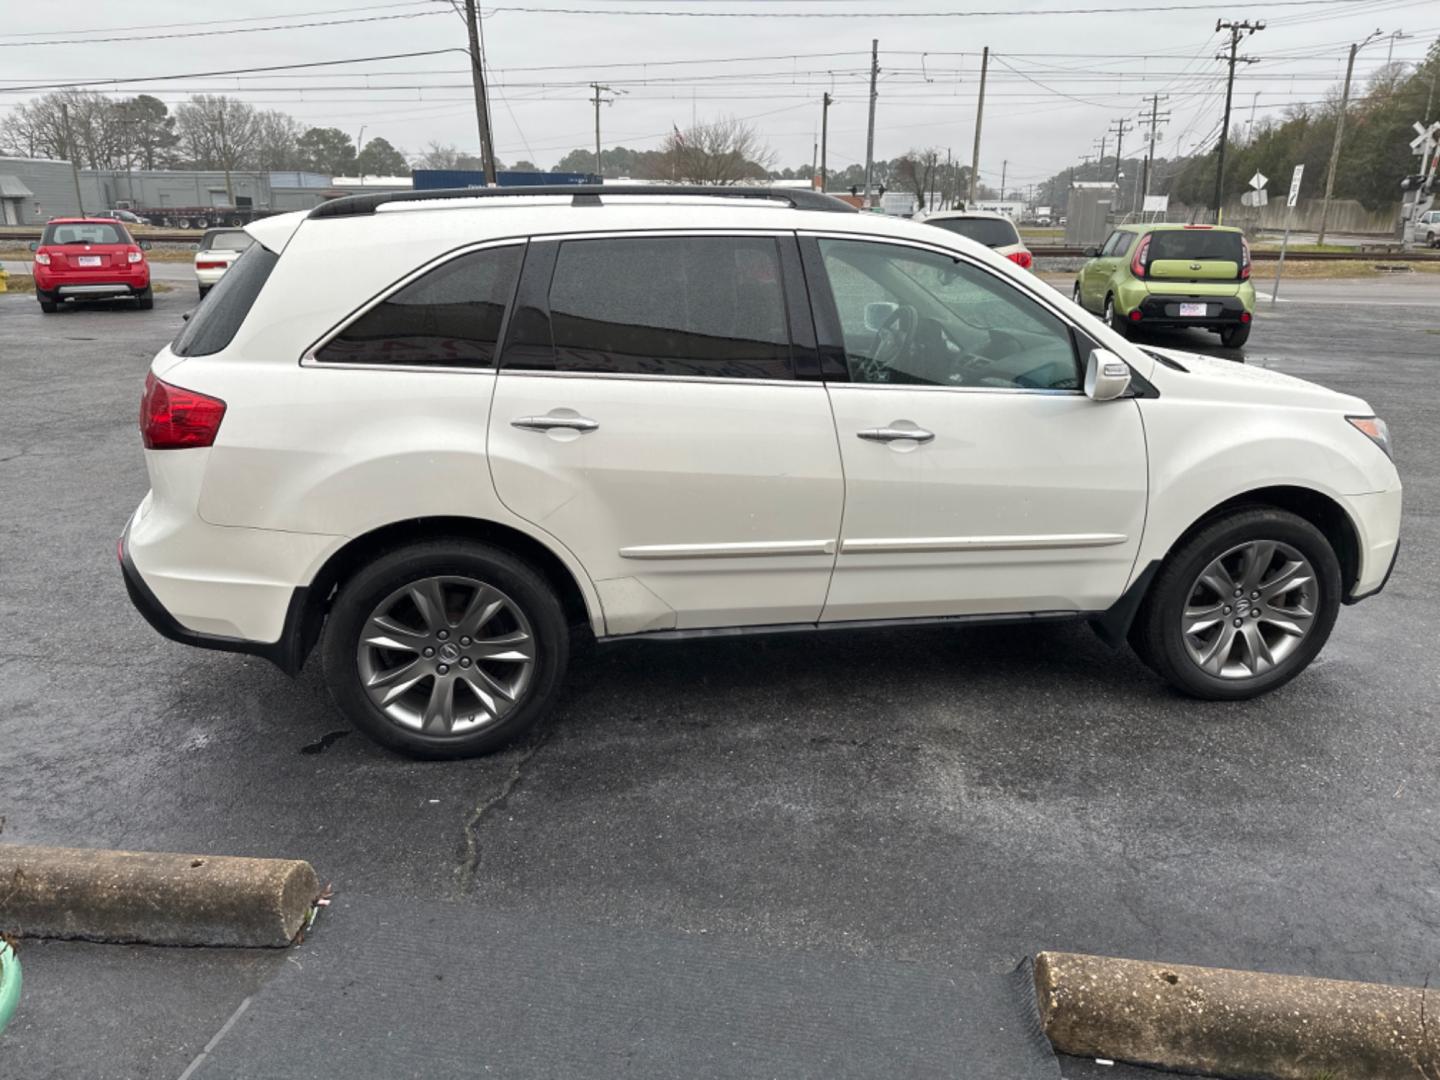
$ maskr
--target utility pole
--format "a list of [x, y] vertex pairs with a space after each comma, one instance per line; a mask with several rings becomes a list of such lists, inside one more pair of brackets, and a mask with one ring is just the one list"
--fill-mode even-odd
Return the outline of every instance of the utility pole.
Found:
[[68, 103], [62, 101], [60, 106], [67, 149], [72, 169], [72, 174], [80, 217], [86, 216], [83, 201], [77, 161], [77, 151], [72, 134], [69, 115]]
[[1005, 201], [1006, 195], [1005, 189], [1006, 187], [1006, 180], [1008, 173], [1008, 159], [1002, 159], [1002, 173], [1000, 189], [999, 193], [1000, 201]]
[[872, 61], [870, 77], [869, 116], [868, 122], [864, 193], [864, 205], [869, 206], [871, 200], [873, 165], [873, 156], [878, 74], [878, 39], [872, 39]]
[[485, 85], [476, 0], [465, 0], [464, 4], [476, 110], [477, 124], [483, 169], [487, 186], [496, 185], [495, 165], [490, 119]]
[[988, 68], [988, 60], [989, 48], [985, 46], [982, 53], [982, 65], [980, 79], [972, 160], [972, 170], [970, 175], [967, 208], [975, 201], [978, 182], [981, 140], [986, 83]]
[[1345, 120], [1354, 64], [1358, 51], [1377, 37], [1382, 35], [1378, 29], [1361, 42], [1350, 46], [1345, 79], [1329, 165], [1327, 172], [1320, 222], [1316, 244], [1324, 245], [1335, 176], [1338, 168]]
[[[1159, 122], [1162, 118], [1158, 112], [1158, 104], [1163, 95], [1155, 94], [1151, 98], [1150, 134], [1147, 155], [1144, 163], [1141, 200], [1141, 211], [1143, 215], [1144, 198], [1148, 197]], [[1168, 111], [1162, 119], [1169, 119]], [[1164, 99], [1168, 100], [1167, 94]]]
[[625, 91], [617, 91], [603, 84], [592, 83], [593, 96], [591, 100], [595, 111], [595, 176], [603, 178], [601, 141], [600, 108], [601, 104], [613, 104], [614, 97], [602, 97], [602, 93], [616, 95]]
[[1113, 129], [1117, 137], [1116, 146], [1116, 159], [1114, 175], [1114, 182], [1118, 191], [1121, 169], [1123, 141], [1127, 126], [1127, 118], [1121, 118], [1116, 123], [1116, 127]]
[[1264, 20], [1259, 20], [1253, 24], [1247, 20], [1240, 22], [1227, 22], [1217, 19], [1216, 32], [1225, 29], [1230, 31], [1229, 54], [1217, 54], [1217, 59], [1228, 61], [1228, 73], [1224, 113], [1219, 143], [1214, 200], [1217, 224], [1222, 223], [1223, 209], [1222, 204], [1225, 160], [1231, 112], [1235, 66], [1237, 62], [1254, 63], [1256, 58], [1236, 56], [1237, 46], [1242, 35], [1251, 35], [1266, 28]]
[[822, 115], [819, 174], [821, 192], [826, 191], [827, 181], [827, 154], [828, 132], [828, 110], [834, 100], [829, 93], [825, 92], [822, 96]]

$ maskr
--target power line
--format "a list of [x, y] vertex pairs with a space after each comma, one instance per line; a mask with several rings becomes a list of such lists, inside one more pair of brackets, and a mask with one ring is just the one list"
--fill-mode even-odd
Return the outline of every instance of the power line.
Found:
[[79, 45], [170, 40], [184, 38], [223, 36], [289, 30], [416, 19], [445, 13], [438, 9], [408, 13], [328, 20], [215, 30], [155, 34], [16, 42], [0, 42], [0, 48], [31, 48], [56, 45]]
[[[836, 11], [717, 11], [695, 10], [650, 10], [499, 5], [490, 7], [491, 14], [514, 13], [654, 17], [707, 18], [874, 19], [877, 15], [871, 11], [844, 12]], [[927, 11], [885, 11], [883, 17], [887, 19], [976, 18], [997, 18], [1031, 16], [1112, 14], [1142, 14], [1224, 8], [1229, 5], [1223, 0], [1196, 0], [1192, 3], [1134, 6], [1067, 8]], [[1265, 0], [1265, 7], [1308, 7], [1331, 4], [1353, 4], [1356, 0]]]
[[270, 15], [131, 26], [92, 28], [80, 30], [68, 28], [61, 30], [0, 33], [0, 39], [27, 37], [43, 37], [63, 33], [79, 35], [176, 28], [181, 27], [221, 25], [252, 22], [260, 22], [277, 18], [306, 18], [315, 16], [416, 6], [425, 6], [440, 2], [440, 0], [399, 0], [399, 2], [302, 12], [292, 12], [282, 16]]

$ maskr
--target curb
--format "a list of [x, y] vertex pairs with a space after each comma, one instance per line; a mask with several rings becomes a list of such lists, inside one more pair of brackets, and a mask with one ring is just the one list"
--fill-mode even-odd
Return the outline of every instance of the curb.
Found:
[[315, 872], [306, 861], [19, 846], [0, 844], [0, 926], [26, 937], [172, 945], [263, 947], [288, 947], [305, 924], [320, 889]]
[[1440, 1000], [1425, 989], [1159, 963], [1044, 951], [1035, 958], [1035, 989], [1044, 1032], [1057, 1051], [1075, 1056], [1104, 1058], [1175, 1071], [1276, 1080], [1313, 1080], [1318, 1076], [1405, 1080], [1434, 1075], [1440, 1065]]

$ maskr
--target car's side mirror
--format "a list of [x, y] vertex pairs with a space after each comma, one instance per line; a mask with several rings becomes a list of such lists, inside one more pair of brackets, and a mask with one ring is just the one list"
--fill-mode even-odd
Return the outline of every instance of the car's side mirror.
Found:
[[33, 252], [38, 251], [40, 245], [38, 241], [31, 241], [28, 246], [29, 246], [29, 250]]
[[1115, 353], [1102, 349], [1094, 349], [1088, 356], [1084, 381], [1084, 393], [1094, 401], [1109, 401], [1122, 396], [1130, 387], [1131, 371], [1128, 365]]
[[1091, 246], [1084, 249], [1084, 256], [1088, 258], [1098, 257], [1100, 251], [1098, 247]]
[[898, 303], [880, 301], [866, 304], [864, 310], [864, 325], [867, 330], [873, 332], [878, 332], [886, 325], [898, 309]]
[[138, 240], [138, 246], [143, 250], [151, 250], [152, 246], [151, 242], [144, 239]]

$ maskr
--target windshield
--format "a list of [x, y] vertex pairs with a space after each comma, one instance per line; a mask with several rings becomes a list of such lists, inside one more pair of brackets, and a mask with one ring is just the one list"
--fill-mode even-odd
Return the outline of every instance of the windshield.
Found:
[[1219, 231], [1204, 229], [1159, 230], [1151, 235], [1147, 261], [1152, 262], [1164, 260], [1225, 261], [1240, 264], [1242, 260], [1241, 237], [1238, 232]]
[[992, 218], [950, 218], [931, 221], [926, 223], [966, 237], [993, 248], [1012, 245], [1020, 242], [1015, 226], [1007, 220]]
[[253, 242], [253, 238], [247, 233], [241, 230], [208, 233], [202, 240], [201, 250], [225, 250], [242, 251], [248, 248]]
[[41, 243], [50, 246], [77, 244], [127, 244], [131, 242], [129, 236], [118, 224], [94, 222], [51, 224], [45, 228]]

